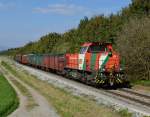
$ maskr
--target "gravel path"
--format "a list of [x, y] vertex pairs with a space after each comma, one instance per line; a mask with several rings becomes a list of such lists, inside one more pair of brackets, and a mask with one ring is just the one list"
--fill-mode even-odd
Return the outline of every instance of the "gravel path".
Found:
[[[34, 89], [23, 82], [11, 74], [10, 73], [6, 75], [6, 71], [5, 70], [1, 68], [0, 70], [5, 74], [5, 76], [12, 86], [13, 86], [17, 93], [20, 100], [20, 104], [18, 109], [10, 115], [8, 116], [11, 117], [59, 117], [59, 116], [54, 109], [40, 93], [39, 95], [39, 92]], [[26, 87], [26, 88], [30, 93], [33, 98], [35, 103], [37, 104], [29, 110], [27, 107], [28, 99], [28, 97], [24, 96], [20, 91], [16, 85], [15, 87], [15, 85], [10, 79], [10, 78], [18, 81], [22, 86]]]
[[133, 103], [135, 102], [130, 102], [130, 101], [126, 99], [122, 99], [119, 97], [115, 97], [112, 95], [104, 92], [104, 91], [88, 86], [84, 85], [84, 84], [73, 81], [62, 77], [54, 74], [45, 72], [37, 69], [26, 66], [25, 66], [15, 63], [16, 67], [19, 70], [25, 70], [29, 72], [31, 74], [37, 76], [37, 78], [48, 82], [51, 84], [55, 85], [61, 88], [63, 88], [71, 92], [75, 95], [80, 95], [88, 97], [98, 102], [98, 103], [107, 105], [111, 107], [113, 107], [118, 110], [119, 109], [124, 109], [128, 108], [129, 111], [133, 113], [135, 117], [140, 117], [144, 115], [146, 115], [150, 116], [150, 108], [146, 108], [142, 105], [138, 104]]

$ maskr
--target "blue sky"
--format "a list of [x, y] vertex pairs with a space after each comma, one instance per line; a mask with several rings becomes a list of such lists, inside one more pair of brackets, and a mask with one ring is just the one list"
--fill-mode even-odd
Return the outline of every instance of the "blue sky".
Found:
[[115, 13], [117, 12], [122, 8], [129, 5], [128, 4], [132, 1], [130, 0], [0, 0], [0, 50], [2, 49], [6, 49], [11, 47], [15, 47], [22, 46], [28, 42], [37, 40], [42, 36], [50, 32], [58, 32], [62, 33], [72, 28], [76, 28], [79, 23], [80, 19], [81, 19], [85, 16], [91, 17], [95, 15], [103, 14], [107, 15], [111, 13]]

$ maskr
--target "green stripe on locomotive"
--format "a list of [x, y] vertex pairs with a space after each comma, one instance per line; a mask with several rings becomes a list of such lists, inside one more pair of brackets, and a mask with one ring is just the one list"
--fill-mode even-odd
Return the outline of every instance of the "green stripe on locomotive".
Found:
[[91, 58], [90, 64], [90, 68], [91, 70], [95, 70], [96, 59], [97, 55], [96, 53], [92, 53]]
[[102, 68], [105, 66], [109, 59], [109, 58], [108, 54], [107, 56], [104, 61], [103, 61], [101, 69]]
[[86, 70], [86, 58], [84, 58], [83, 69], [84, 70]]

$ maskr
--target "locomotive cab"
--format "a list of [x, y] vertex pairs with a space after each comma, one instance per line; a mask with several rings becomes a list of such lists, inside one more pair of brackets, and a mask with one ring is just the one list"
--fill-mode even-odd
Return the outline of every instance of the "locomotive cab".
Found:
[[[114, 83], [118, 84], [122, 83], [122, 79], [123, 75], [120, 66], [120, 59], [119, 54], [114, 51], [111, 43], [101, 43], [95, 42], [97, 43], [86, 43], [82, 45], [82, 47], [80, 51], [79, 57], [80, 62], [79, 65], [83, 67], [79, 67], [79, 69], [85, 69], [86, 71], [90, 71], [90, 72], [95, 75], [91, 75], [91, 80], [93, 76], [94, 78], [94, 80], [93, 81], [99, 84], [100, 82], [100, 84], [104, 83], [112, 85], [110, 86], [114, 85]], [[83, 57], [80, 58], [80, 56], [81, 56]]]

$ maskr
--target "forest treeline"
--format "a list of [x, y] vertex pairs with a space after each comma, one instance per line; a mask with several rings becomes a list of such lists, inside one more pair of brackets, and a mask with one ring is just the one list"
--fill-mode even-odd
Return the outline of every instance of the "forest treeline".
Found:
[[38, 41], [34, 42], [30, 42], [23, 47], [10, 49], [6, 51], [2, 52], [2, 54], [13, 55], [19, 54], [38, 53], [64, 53], [69, 52], [71, 53], [76, 52], [79, 50], [80, 46], [83, 42], [88, 42], [103, 41], [112, 42], [114, 46], [115, 49], [120, 52], [121, 56], [125, 59], [127, 68], [127, 73], [128, 77], [136, 79], [143, 79], [150, 80], [150, 24], [150, 0], [132, 0], [132, 4], [131, 2], [128, 7], [122, 8], [118, 13], [107, 16], [102, 15], [94, 16], [91, 18], [86, 17], [86, 16], [82, 19], [81, 19], [79, 24], [77, 28], [73, 29], [71, 29], [65, 33], [61, 34], [54, 32], [48, 34], [41, 37]]

